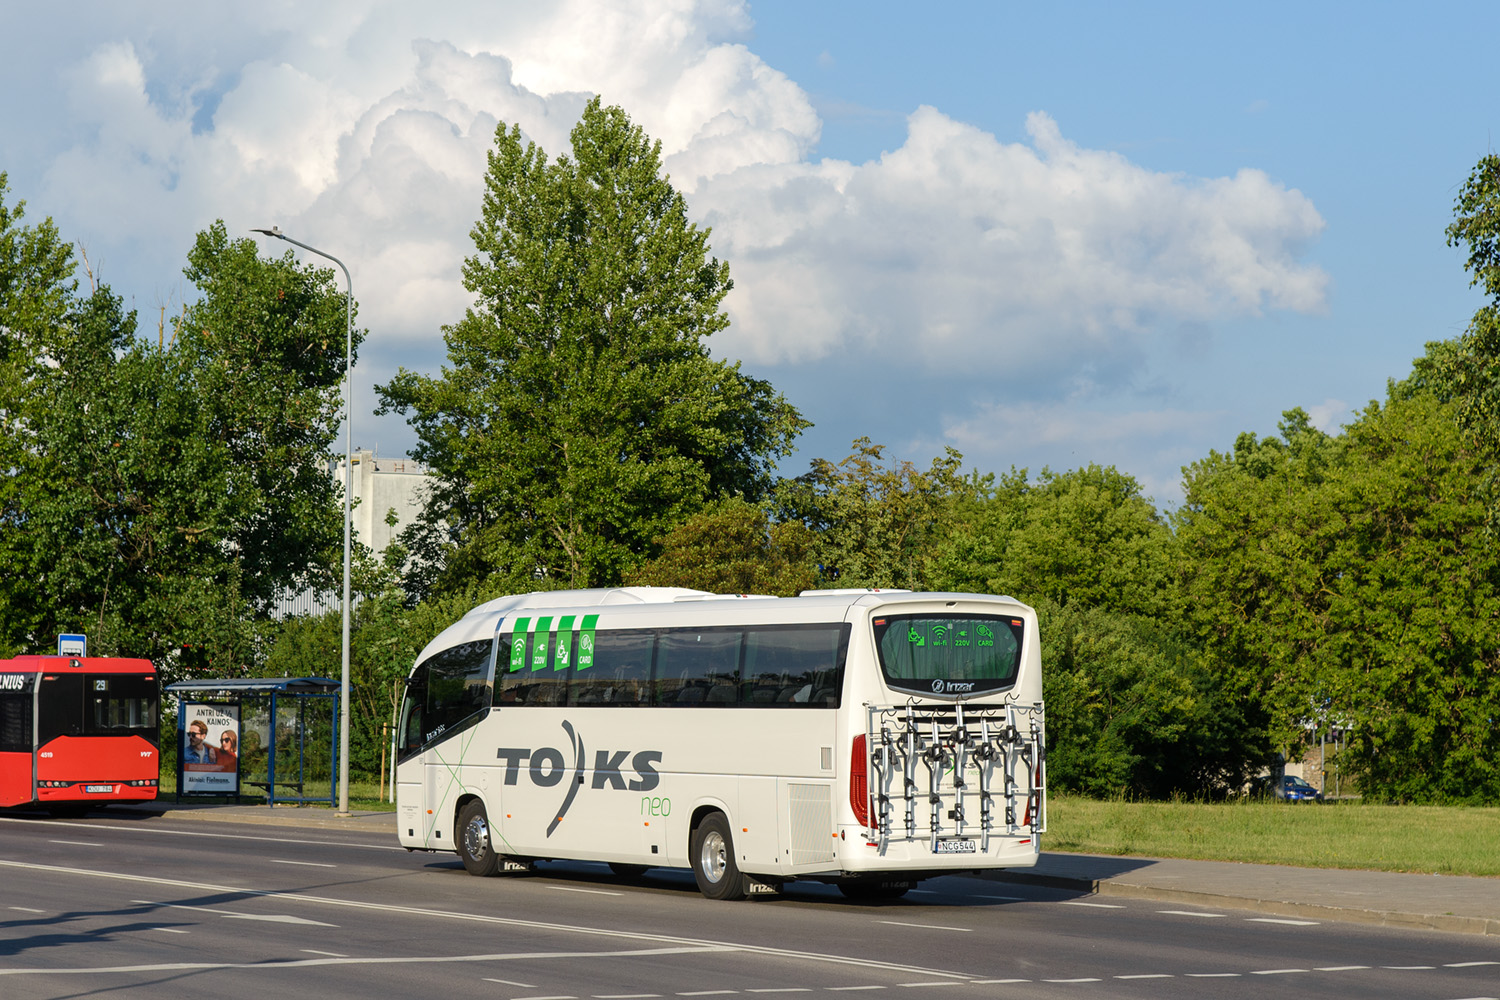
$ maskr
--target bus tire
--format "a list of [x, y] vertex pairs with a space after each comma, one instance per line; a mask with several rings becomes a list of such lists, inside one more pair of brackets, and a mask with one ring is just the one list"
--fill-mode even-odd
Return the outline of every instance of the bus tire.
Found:
[[478, 798], [467, 802], [460, 812], [457, 833], [457, 850], [467, 871], [473, 876], [488, 877], [496, 875], [500, 870], [501, 858], [495, 851], [484, 805]]
[[693, 831], [690, 841], [690, 852], [696, 884], [706, 898], [718, 900], [738, 900], [746, 897], [746, 879], [737, 866], [732, 838], [727, 820], [722, 813], [714, 812], [705, 817]]

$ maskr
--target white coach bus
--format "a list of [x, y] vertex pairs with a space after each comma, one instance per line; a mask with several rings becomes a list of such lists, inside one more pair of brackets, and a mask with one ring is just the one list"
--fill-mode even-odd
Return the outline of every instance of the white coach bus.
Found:
[[475, 876], [530, 869], [537, 859], [605, 861], [618, 874], [637, 874], [651, 867], [691, 868], [704, 895], [723, 900], [776, 891], [794, 879], [832, 882], [851, 898], [898, 897], [925, 876], [1034, 865], [1045, 826], [1043, 690], [1035, 613], [1010, 597], [893, 591], [809, 591], [794, 599], [723, 596], [669, 587], [532, 593], [493, 600], [475, 608], [422, 650], [408, 682], [396, 740], [399, 842], [411, 850], [455, 851]]

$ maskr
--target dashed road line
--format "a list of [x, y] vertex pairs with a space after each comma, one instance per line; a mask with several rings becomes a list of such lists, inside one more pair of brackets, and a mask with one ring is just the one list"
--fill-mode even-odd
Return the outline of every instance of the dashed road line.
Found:
[[1250, 975], [1279, 975], [1288, 974], [1307, 973], [1311, 970], [1296, 968], [1287, 968], [1285, 969], [1259, 970], [1252, 971]]
[[1315, 926], [1319, 924], [1319, 921], [1302, 920], [1282, 918], [1246, 918], [1248, 922], [1259, 922], [1285, 925], [1296, 926]]
[[1062, 901], [1060, 905], [1069, 905], [1095, 908], [1118, 909], [1124, 909], [1124, 905], [1114, 904], [1108, 904], [1080, 901]]
[[1163, 978], [1173, 978], [1173, 974], [1154, 973], [1156, 974], [1142, 974], [1118, 975], [1112, 978], [1123, 980], [1158, 979]]
[[904, 922], [884, 920], [879, 922], [887, 925], [953, 932], [972, 933], [972, 928], [925, 924], [926, 923]]
[[1214, 918], [1222, 918], [1226, 916], [1225, 914], [1196, 911], [1172, 910], [1157, 910], [1159, 914], [1188, 916], [1191, 917]]

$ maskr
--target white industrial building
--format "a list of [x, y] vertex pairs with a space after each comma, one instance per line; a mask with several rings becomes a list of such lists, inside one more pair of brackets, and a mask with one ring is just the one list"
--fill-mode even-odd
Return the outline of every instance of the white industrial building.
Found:
[[[381, 458], [372, 450], [362, 449], [353, 452], [351, 495], [353, 541], [371, 547], [377, 559], [409, 524], [413, 523], [421, 513], [430, 476], [427, 467], [408, 458], [393, 459]], [[341, 607], [341, 592], [318, 593], [307, 591], [281, 602], [274, 615], [279, 618], [307, 614], [316, 614]], [[341, 457], [332, 467], [331, 473], [341, 492], [345, 481], [345, 460]], [[387, 515], [394, 510], [394, 524], [387, 524]]]

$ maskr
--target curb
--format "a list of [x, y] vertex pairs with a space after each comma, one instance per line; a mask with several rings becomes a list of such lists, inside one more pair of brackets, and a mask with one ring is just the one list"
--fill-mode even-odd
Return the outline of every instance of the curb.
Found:
[[1433, 914], [1339, 906], [1270, 898], [1260, 898], [1202, 891], [1171, 889], [1114, 879], [1088, 879], [1015, 871], [981, 872], [981, 877], [990, 880], [1076, 891], [1101, 896], [1131, 897], [1166, 902], [1177, 902], [1215, 908], [1232, 908], [1284, 917], [1321, 919], [1410, 929], [1414, 928], [1500, 937], [1500, 918], [1472, 917], [1449, 914]]

